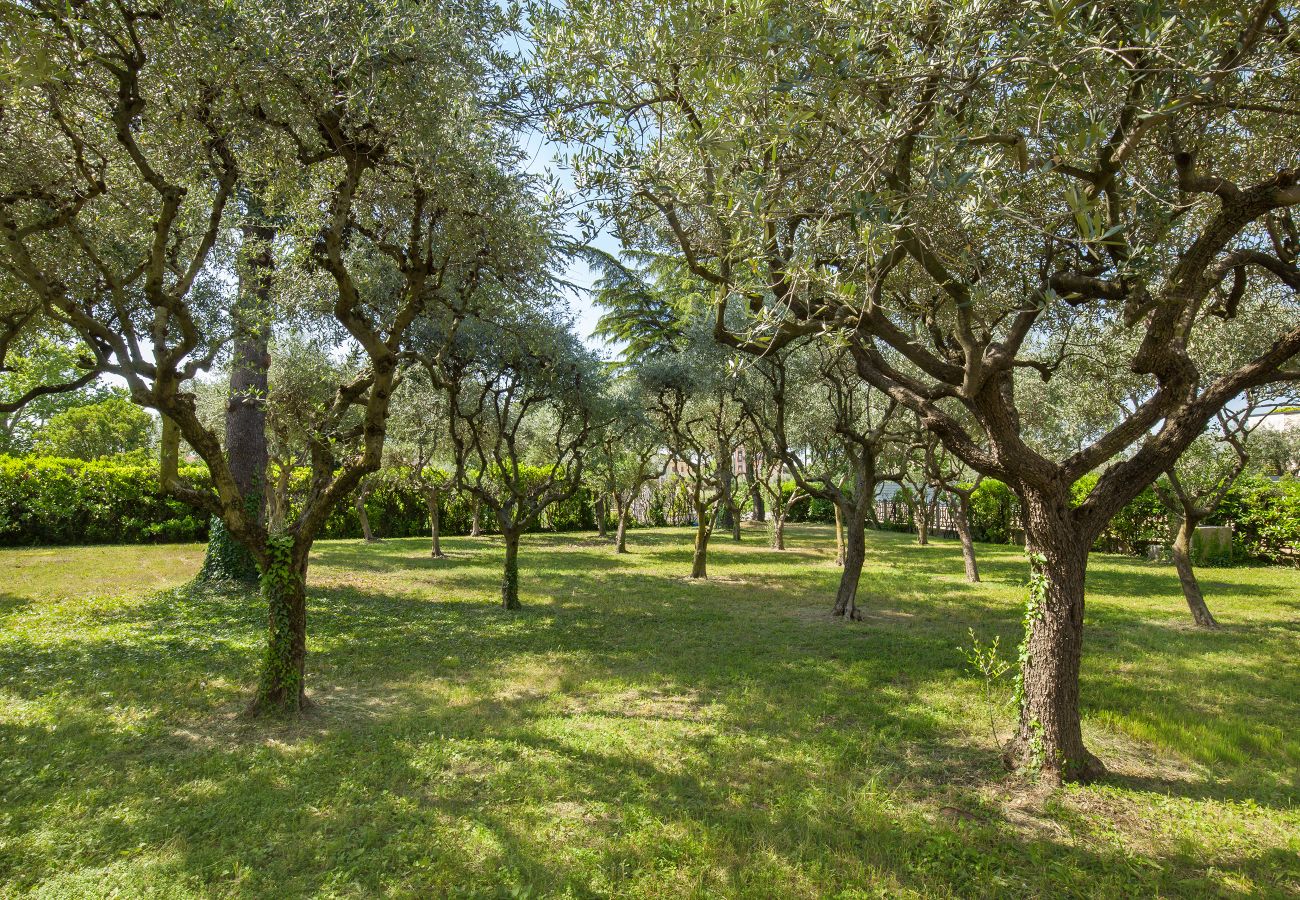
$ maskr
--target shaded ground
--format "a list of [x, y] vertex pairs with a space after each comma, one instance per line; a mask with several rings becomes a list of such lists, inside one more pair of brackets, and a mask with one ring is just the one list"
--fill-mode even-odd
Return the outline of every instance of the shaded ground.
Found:
[[[429, 560], [424, 540], [322, 542], [311, 565], [309, 687], [318, 709], [296, 724], [249, 722], [238, 716], [257, 665], [263, 613], [254, 597], [158, 591], [192, 576], [201, 561], [201, 546], [0, 551], [0, 895], [73, 896], [718, 896], [1292, 896], [1300, 889], [1300, 577], [1292, 569], [1205, 569], [1206, 596], [1225, 629], [1207, 634], [1191, 629], [1172, 569], [1114, 557], [1093, 558], [1083, 694], [1088, 742], [1113, 769], [1104, 784], [1047, 793], [1000, 771], [980, 687], [958, 655], [970, 627], [1014, 657], [1025, 568], [1014, 548], [980, 547], [986, 583], [967, 586], [955, 544], [916, 548], [907, 535], [871, 533], [863, 624], [844, 624], [826, 615], [837, 577], [827, 528], [790, 528], [791, 552], [770, 552], [755, 533], [739, 546], [717, 539], [707, 584], [690, 583], [687, 530], [633, 531], [627, 557], [589, 535], [528, 536], [520, 561], [524, 611], [510, 615], [494, 606], [502, 547], [493, 538], [445, 540], [450, 560]], [[998, 709], [1000, 732], [1010, 730], [1009, 709]]]

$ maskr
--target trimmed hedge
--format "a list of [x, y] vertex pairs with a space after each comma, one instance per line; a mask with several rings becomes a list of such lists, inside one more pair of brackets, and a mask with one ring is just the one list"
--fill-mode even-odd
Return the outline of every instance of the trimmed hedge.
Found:
[[1238, 480], [1207, 524], [1227, 524], [1234, 528], [1234, 552], [1275, 562], [1288, 562], [1300, 568], [1300, 480], [1290, 477], [1274, 480], [1259, 476], [1248, 476]]
[[[15, 457], [0, 455], [0, 546], [207, 541], [210, 517], [179, 501], [161, 495], [156, 465], [109, 459], [93, 461], [29, 456]], [[428, 534], [428, 509], [423, 495], [408, 486], [381, 478], [367, 498], [366, 507], [374, 533], [380, 537], [408, 537]], [[534, 529], [566, 531], [595, 529], [591, 494], [584, 487], [573, 497], [548, 509]], [[473, 511], [469, 494], [447, 492], [442, 495], [440, 524], [443, 535], [468, 534]], [[348, 538], [361, 536], [359, 519], [351, 497], [331, 511], [319, 536], [323, 538]], [[200, 487], [210, 483], [205, 466], [185, 466], [181, 476]], [[308, 485], [309, 472], [295, 471], [291, 484], [291, 497], [302, 497]], [[494, 517], [485, 506], [480, 519], [485, 533], [496, 530]]]
[[[160, 494], [157, 467], [123, 463], [109, 459], [93, 461], [60, 458], [0, 456], [0, 545], [188, 542], [207, 540], [208, 517], [185, 504]], [[182, 467], [181, 474], [195, 484], [208, 483], [206, 467]]]
[[[0, 545], [199, 542], [208, 540], [209, 517], [180, 502], [160, 494], [156, 465], [113, 459], [90, 461], [30, 456], [0, 456]], [[1241, 557], [1300, 563], [1300, 481], [1247, 476], [1239, 480], [1208, 524], [1227, 524], [1234, 527], [1235, 550]], [[401, 481], [380, 478], [365, 502], [374, 533], [380, 537], [422, 536], [429, 532], [425, 497]], [[1095, 543], [1095, 550], [1141, 554], [1149, 544], [1167, 541], [1167, 515], [1150, 487], [1122, 509]], [[985, 478], [972, 496], [970, 520], [976, 541], [1013, 544], [1022, 540], [1019, 499], [1004, 483]], [[635, 524], [658, 525], [688, 523], [691, 514], [684, 481], [672, 478], [653, 486]], [[561, 531], [595, 529], [592, 492], [583, 487], [574, 497], [547, 510], [534, 529]], [[471, 501], [468, 493], [444, 492], [441, 503], [441, 528], [444, 535], [468, 534], [471, 521]], [[334, 508], [321, 531], [321, 538], [358, 538], [362, 531], [351, 499]], [[830, 502], [804, 497], [791, 509], [789, 522], [833, 522], [834, 512]], [[185, 466], [180, 474], [201, 487], [209, 481], [205, 466]], [[1075, 485], [1075, 502], [1081, 502], [1096, 483], [1096, 476], [1087, 476]], [[291, 494], [302, 497], [308, 482], [306, 470], [294, 473]], [[489, 510], [483, 508], [482, 529], [489, 534], [497, 527]]]

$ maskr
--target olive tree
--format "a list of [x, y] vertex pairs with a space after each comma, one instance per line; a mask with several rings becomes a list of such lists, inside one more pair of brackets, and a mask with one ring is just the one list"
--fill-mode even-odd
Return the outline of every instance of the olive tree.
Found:
[[[531, 206], [508, 128], [509, 62], [497, 48], [509, 22], [492, 4], [394, 2], [377, 9], [328, 0], [309, 7], [258, 3], [65, 4], [40, 1], [5, 7], [5, 39], [30, 69], [8, 84], [0, 134], [0, 268], [22, 293], [5, 301], [35, 310], [75, 332], [101, 370], [123, 379], [135, 403], [158, 410], [208, 466], [211, 489], [164, 476], [170, 493], [216, 516], [256, 558], [269, 614], [267, 647], [254, 706], [258, 710], [297, 710], [305, 704], [306, 610], [305, 580], [310, 546], [330, 511], [379, 465], [403, 341], [413, 322], [433, 309], [465, 304], [481, 285], [534, 265]], [[361, 364], [356, 375], [340, 384], [310, 430], [310, 483], [297, 515], [274, 534], [249, 506], [219, 439], [200, 419], [188, 382], [213, 364], [238, 332], [230, 296], [239, 190], [255, 184], [279, 223], [284, 263], [309, 300], [303, 314], [335, 326]]]
[[833, 615], [861, 620], [856, 596], [866, 555], [865, 529], [868, 517], [872, 517], [879, 483], [901, 480], [899, 445], [904, 437], [897, 431], [899, 404], [855, 378], [847, 348], [819, 342], [791, 345], [784, 350], [765, 354], [752, 368], [752, 389], [746, 393], [746, 407], [755, 426], [765, 437], [765, 444], [782, 459], [797, 484], [811, 496], [833, 503], [837, 516], [837, 556], [843, 567], [832, 610]]
[[1196, 626], [1216, 629], [1219, 624], [1208, 607], [1193, 568], [1192, 556], [1193, 540], [1197, 527], [1216, 510], [1250, 461], [1249, 437], [1258, 420], [1255, 415], [1263, 404], [1263, 399], [1253, 392], [1248, 392], [1245, 402], [1233, 409], [1221, 411], [1217, 416], [1216, 426], [1191, 444], [1155, 485], [1156, 494], [1170, 514], [1171, 553], [1183, 595]]
[[685, 482], [696, 529], [690, 578], [706, 578], [708, 546], [722, 510], [736, 507], [734, 493], [740, 486], [733, 474], [735, 456], [747, 438], [748, 424], [737, 391], [737, 379], [696, 334], [683, 348], [643, 361], [636, 369], [651, 420], [662, 433], [671, 457], [668, 467]]
[[[858, 377], [912, 411], [965, 466], [1004, 481], [1019, 495], [1035, 582], [1024, 643], [1018, 727], [1006, 759], [1052, 779], [1089, 780], [1105, 770], [1083, 742], [1079, 690], [1088, 548], [1116, 512], [1171, 464], [1225, 405], [1248, 388], [1299, 376], [1300, 330], [1296, 150], [1299, 140], [1296, 10], [1271, 0], [1115, 7], [1022, 0], [923, 7], [893, 1], [857, 7], [677, 4], [575, 0], [541, 15], [537, 81], [551, 101], [557, 135], [581, 145], [576, 164], [580, 184], [599, 193], [627, 242], [680, 258], [715, 291], [715, 336], [725, 345], [760, 354], [808, 334], [848, 341]], [[1061, 378], [1075, 350], [1098, 340], [1116, 349], [1109, 367], [1132, 374], [1140, 389], [1136, 405], [1069, 454], [1050, 454], [1025, 439], [1015, 373]], [[1205, 343], [1263, 324], [1268, 345], [1209, 375], [1201, 365]], [[1101, 475], [1083, 503], [1072, 503], [1072, 485], [1092, 471]], [[745, 327], [733, 327], [724, 313], [734, 297], [752, 314]]]
[[394, 411], [389, 427], [390, 433], [386, 448], [386, 468], [393, 482], [412, 486], [425, 500], [429, 515], [431, 545], [430, 556], [438, 560], [446, 556], [441, 547], [441, 500], [453, 486], [455, 476], [449, 469], [451, 458], [451, 444], [447, 429], [447, 403], [444, 391], [428, 379], [428, 373], [417, 366], [409, 369], [394, 399]]
[[627, 553], [626, 533], [634, 502], [646, 486], [663, 475], [668, 464], [663, 436], [649, 419], [645, 398], [638, 389], [642, 386], [633, 376], [625, 376], [613, 382], [606, 400], [605, 422], [593, 439], [589, 454], [589, 471], [598, 490], [613, 502], [616, 520], [615, 549], [618, 554]]
[[600, 377], [595, 358], [569, 330], [566, 323], [555, 321], [547, 309], [524, 310], [511, 320], [468, 320], [438, 355], [421, 357], [431, 377], [446, 390], [449, 432], [455, 452], [455, 485], [480, 500], [494, 515], [506, 545], [501, 594], [504, 609], [519, 609], [518, 556], [521, 535], [551, 506], [572, 497], [582, 485], [585, 457], [591, 431], [599, 413]]

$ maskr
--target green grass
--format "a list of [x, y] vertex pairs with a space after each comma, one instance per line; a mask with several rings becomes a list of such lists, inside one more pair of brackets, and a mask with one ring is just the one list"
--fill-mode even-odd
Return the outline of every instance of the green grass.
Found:
[[916, 548], [905, 535], [871, 534], [863, 624], [840, 623], [826, 613], [837, 577], [827, 528], [791, 528], [792, 551], [770, 552], [755, 533], [740, 546], [717, 540], [707, 584], [690, 583], [687, 530], [634, 531], [625, 558], [590, 535], [528, 536], [521, 559], [524, 611], [507, 614], [495, 605], [502, 545], [492, 539], [448, 538], [449, 560], [429, 560], [424, 540], [321, 542], [311, 566], [309, 689], [318, 706], [297, 723], [250, 721], [240, 715], [259, 657], [263, 613], [254, 597], [168, 590], [197, 571], [201, 547], [130, 547], [0, 551], [0, 896], [781, 896], [1293, 896], [1300, 890], [1300, 579], [1293, 569], [1204, 569], [1206, 597], [1225, 628], [1212, 634], [1192, 630], [1171, 568], [1100, 555], [1092, 561], [1083, 695], [1086, 739], [1112, 769], [1104, 783], [1051, 791], [1006, 775], [998, 764], [978, 683], [956, 652], [970, 627], [1014, 656], [1026, 568], [1014, 548], [980, 547], [985, 583], [965, 585], [955, 544]]

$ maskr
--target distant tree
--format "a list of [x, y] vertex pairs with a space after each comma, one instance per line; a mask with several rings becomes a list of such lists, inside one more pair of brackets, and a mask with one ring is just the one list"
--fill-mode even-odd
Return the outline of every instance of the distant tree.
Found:
[[588, 470], [598, 490], [612, 501], [616, 517], [615, 548], [617, 553], [627, 553], [626, 534], [633, 503], [647, 484], [662, 476], [668, 463], [663, 435], [650, 421], [646, 407], [646, 399], [639, 391], [640, 383], [630, 376], [626, 376], [613, 383], [603, 415], [605, 422], [596, 433], [589, 456]]
[[147, 412], [123, 397], [113, 396], [99, 401], [66, 409], [55, 415], [34, 434], [34, 451], [42, 455], [91, 460], [148, 450], [154, 444], [155, 419]]
[[690, 578], [707, 578], [708, 545], [722, 510], [736, 503], [732, 493], [740, 487], [731, 474], [733, 457], [746, 440], [748, 424], [737, 391], [737, 382], [698, 337], [677, 352], [646, 360], [636, 369], [651, 421], [660, 429], [671, 453], [670, 467], [686, 484], [696, 528]]
[[386, 448], [387, 455], [386, 468], [392, 481], [409, 485], [424, 497], [429, 515], [431, 546], [429, 555], [437, 560], [446, 556], [441, 549], [441, 499], [454, 485], [454, 473], [443, 465], [452, 466], [451, 442], [447, 429], [448, 405], [445, 393], [430, 381], [427, 372], [420, 367], [412, 366], [398, 389], [394, 404], [394, 415], [390, 422], [390, 436]]
[[904, 438], [897, 429], [899, 405], [854, 377], [852, 360], [846, 349], [811, 342], [766, 355], [752, 365], [753, 383], [758, 389], [744, 393], [751, 419], [764, 435], [767, 446], [780, 454], [793, 479], [808, 495], [833, 503], [837, 514], [837, 554], [841, 557], [843, 570], [832, 609], [834, 615], [860, 620], [856, 599], [866, 552], [865, 530], [867, 518], [873, 516], [878, 484], [902, 479], [904, 473], [896, 469], [901, 455], [895, 451]]
[[1216, 629], [1219, 624], [1209, 609], [1194, 571], [1192, 556], [1193, 539], [1198, 526], [1215, 511], [1250, 461], [1250, 434], [1257, 421], [1254, 416], [1263, 404], [1262, 397], [1249, 391], [1244, 404], [1232, 410], [1221, 411], [1216, 418], [1216, 427], [1195, 440], [1154, 486], [1157, 495], [1170, 514], [1171, 553], [1183, 594], [1196, 626]]
[[584, 459], [600, 389], [597, 361], [564, 326], [536, 313], [527, 313], [510, 322], [467, 321], [440, 353], [421, 357], [432, 380], [447, 391], [450, 440], [455, 450], [456, 486], [472, 495], [493, 512], [506, 546], [501, 595], [504, 609], [519, 609], [518, 556], [521, 536], [549, 507], [572, 496], [582, 486]]
[[99, 379], [92, 356], [56, 328], [32, 326], [0, 350], [0, 453], [17, 455], [31, 451], [34, 433], [60, 412], [105, 399], [111, 394], [111, 389]]
[[[311, 545], [331, 511], [380, 465], [389, 408], [407, 333], [422, 315], [460, 315], [485, 284], [521, 280], [541, 267], [553, 228], [518, 162], [515, 63], [501, 48], [515, 24], [507, 10], [473, 0], [436, 5], [397, 0], [377, 9], [337, 0], [300, 4], [235, 2], [213, 7], [127, 1], [108, 4], [31, 3], [7, 6], [6, 41], [34, 52], [17, 54], [18, 77], [8, 80], [0, 139], [0, 272], [22, 290], [3, 299], [6, 338], [35, 311], [67, 325], [91, 351], [96, 367], [124, 379], [132, 400], [169, 418], [210, 472], [211, 488], [167, 479], [168, 492], [216, 516], [257, 559], [268, 616], [267, 644], [254, 709], [296, 711], [305, 704], [306, 572]], [[262, 189], [300, 316], [354, 351], [361, 365], [310, 425], [310, 480], [295, 517], [274, 535], [249, 504], [215, 431], [200, 421], [190, 384], [222, 355], [236, 331], [230, 282], [239, 190]]]

